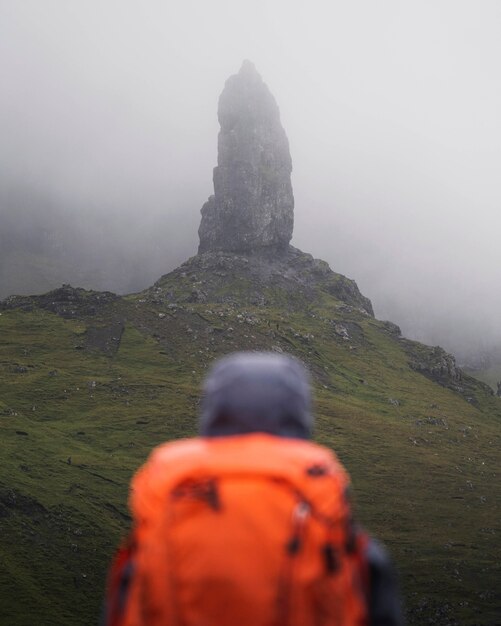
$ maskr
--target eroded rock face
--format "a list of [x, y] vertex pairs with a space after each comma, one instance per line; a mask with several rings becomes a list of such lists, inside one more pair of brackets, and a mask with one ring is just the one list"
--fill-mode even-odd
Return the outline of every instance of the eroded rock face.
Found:
[[[308, 310], [312, 302], [318, 301], [322, 291], [340, 300], [336, 308], [350, 315], [374, 317], [371, 301], [362, 295], [354, 281], [332, 271], [326, 262], [320, 260], [289, 245], [286, 251], [279, 255], [266, 254], [262, 251], [255, 254], [239, 254], [220, 251], [194, 256], [172, 272], [162, 277], [149, 291], [146, 297], [156, 304], [166, 304], [175, 308], [177, 303], [227, 303], [237, 307], [248, 306], [277, 306], [295, 310]], [[356, 337], [358, 332], [356, 326], [347, 321], [344, 326], [351, 337]]]
[[280, 121], [279, 110], [274, 98], [250, 61], [244, 61], [239, 73], [228, 79], [219, 100], [218, 116], [221, 128], [218, 139], [218, 165], [213, 169], [214, 193], [203, 206], [199, 235], [200, 239], [199, 252], [220, 251], [243, 253], [265, 250], [278, 252], [286, 250], [292, 236], [294, 201], [291, 182], [292, 165], [287, 137]]

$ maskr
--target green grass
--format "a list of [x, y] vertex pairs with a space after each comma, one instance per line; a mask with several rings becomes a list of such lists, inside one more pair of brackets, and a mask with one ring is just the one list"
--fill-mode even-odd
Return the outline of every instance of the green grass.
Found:
[[[316, 439], [335, 450], [352, 475], [359, 519], [389, 546], [400, 571], [411, 623], [496, 625], [501, 581], [499, 486], [501, 403], [478, 382], [465, 377], [463, 394], [440, 385], [409, 367], [409, 350], [415, 350], [420, 359], [430, 358], [430, 349], [402, 341], [381, 323], [357, 311], [340, 308], [339, 301], [322, 291], [313, 302], [273, 289], [265, 306], [237, 305], [229, 302], [182, 303], [192, 283], [175, 281], [177, 310], [142, 293], [111, 304], [97, 316], [69, 321], [36, 307], [30, 312], [4, 309], [0, 317], [0, 560], [0, 622], [17, 626], [31, 623], [59, 625], [96, 623], [99, 612], [106, 568], [119, 538], [128, 529], [127, 493], [130, 477], [157, 443], [196, 434], [200, 383], [212, 360], [236, 349], [270, 349], [294, 353], [309, 366], [315, 386]], [[107, 324], [118, 318], [125, 321], [125, 328], [117, 354], [85, 348], [86, 328]], [[235, 300], [253, 286], [227, 276], [220, 294], [232, 293]], [[349, 327], [349, 340], [336, 333], [336, 323]], [[165, 289], [174, 278], [164, 277]]]

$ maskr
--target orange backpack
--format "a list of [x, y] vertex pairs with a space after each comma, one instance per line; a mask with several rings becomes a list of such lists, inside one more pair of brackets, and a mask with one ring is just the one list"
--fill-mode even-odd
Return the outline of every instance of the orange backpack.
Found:
[[118, 551], [109, 574], [105, 623], [109, 626], [367, 626], [367, 574], [362, 555], [365, 536], [355, 531], [346, 494], [349, 482], [346, 472], [330, 451], [313, 443], [261, 434], [215, 438], [201, 438], [169, 443], [157, 448], [133, 480], [130, 501], [135, 526], [128, 543]]

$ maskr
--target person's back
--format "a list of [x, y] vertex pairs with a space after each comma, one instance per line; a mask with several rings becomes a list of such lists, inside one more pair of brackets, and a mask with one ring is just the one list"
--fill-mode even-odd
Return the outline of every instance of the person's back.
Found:
[[132, 482], [131, 499], [134, 527], [130, 543], [119, 552], [110, 574], [105, 623], [109, 626], [147, 626], [178, 624], [185, 626], [286, 626], [400, 624], [401, 618], [392, 572], [383, 550], [355, 527], [347, 495], [349, 478], [332, 452], [307, 440], [311, 436], [310, 389], [305, 369], [295, 360], [278, 354], [240, 353], [218, 361], [206, 381], [202, 403], [201, 437], [167, 444], [157, 448]]

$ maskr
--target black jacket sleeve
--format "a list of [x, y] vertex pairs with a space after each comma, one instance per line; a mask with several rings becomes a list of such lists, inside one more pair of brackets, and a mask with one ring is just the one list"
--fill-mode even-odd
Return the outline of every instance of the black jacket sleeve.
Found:
[[378, 542], [371, 538], [366, 547], [366, 556], [369, 572], [369, 604], [370, 626], [401, 626], [405, 624], [395, 568], [385, 548]]

